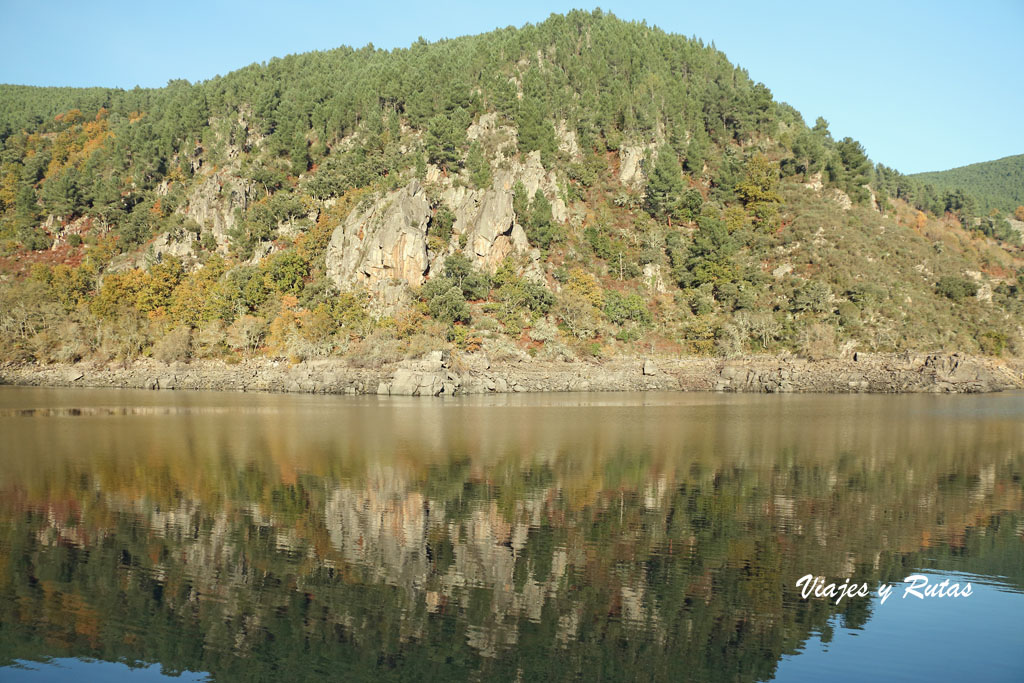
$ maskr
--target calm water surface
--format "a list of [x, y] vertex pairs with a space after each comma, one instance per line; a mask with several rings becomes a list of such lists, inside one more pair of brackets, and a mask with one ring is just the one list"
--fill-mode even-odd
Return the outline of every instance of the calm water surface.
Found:
[[[673, 394], [517, 395], [450, 400], [0, 388], [0, 680], [270, 680], [564, 680], [617, 681], [1024, 680], [1024, 393], [975, 396], [756, 396]], [[841, 600], [803, 598], [795, 582], [806, 573], [870, 584], [872, 595]], [[914, 573], [973, 587], [969, 598], [903, 598], [903, 578]], [[881, 582], [895, 586], [885, 605], [874, 592]]]

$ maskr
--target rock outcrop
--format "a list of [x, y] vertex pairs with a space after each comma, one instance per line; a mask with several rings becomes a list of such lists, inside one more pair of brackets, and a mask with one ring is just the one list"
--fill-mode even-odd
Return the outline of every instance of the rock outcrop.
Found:
[[377, 391], [377, 395], [414, 396], [451, 396], [458, 393], [461, 383], [460, 378], [451, 372], [449, 365], [450, 358], [446, 352], [434, 351], [421, 359], [404, 361], [399, 364], [392, 379], [387, 382], [381, 382]]
[[413, 180], [406, 187], [379, 200], [363, 212], [353, 212], [345, 222], [334, 231], [326, 252], [327, 275], [342, 289], [356, 285], [365, 286], [376, 293], [386, 295], [389, 283], [399, 280], [414, 286], [421, 286], [429, 269], [426, 236], [432, 208], [419, 181]]
[[957, 354], [872, 354], [856, 353], [853, 360], [826, 360], [814, 362], [800, 359], [747, 359], [723, 364], [715, 389], [721, 391], [768, 393], [921, 393], [980, 393], [1024, 387], [1024, 377], [1003, 365], [984, 359]]
[[620, 162], [619, 171], [619, 181], [624, 185], [636, 188], [644, 181], [645, 177], [642, 163], [647, 152], [647, 148], [640, 146], [622, 146], [619, 151]]
[[235, 209], [245, 210], [257, 197], [257, 189], [255, 183], [246, 179], [240, 178], [225, 169], [211, 174], [203, 181], [197, 184], [189, 195], [183, 214], [194, 221], [205, 230], [211, 231], [217, 243], [219, 252], [227, 254], [230, 230], [235, 227]]
[[328, 276], [341, 290], [357, 286], [367, 287], [385, 307], [395, 305], [404, 285], [419, 287], [434, 273], [440, 272], [445, 258], [456, 251], [464, 253], [476, 267], [492, 274], [509, 254], [520, 253], [528, 255], [533, 267], [527, 265], [526, 274], [536, 277], [539, 272], [539, 252], [531, 247], [522, 226], [517, 223], [513, 207], [513, 187], [520, 181], [531, 198], [539, 190], [551, 201], [553, 221], [567, 221], [567, 208], [558, 191], [554, 173], [544, 170], [538, 151], [526, 155], [523, 163], [511, 161], [494, 171], [492, 186], [484, 189], [472, 189], [443, 175], [435, 167], [428, 170], [427, 179], [438, 188], [438, 199], [455, 215], [450, 242], [439, 249], [428, 250], [427, 231], [435, 211], [425, 189], [417, 179], [379, 199], [362, 212], [353, 212], [345, 222], [335, 230], [328, 246], [326, 259]]

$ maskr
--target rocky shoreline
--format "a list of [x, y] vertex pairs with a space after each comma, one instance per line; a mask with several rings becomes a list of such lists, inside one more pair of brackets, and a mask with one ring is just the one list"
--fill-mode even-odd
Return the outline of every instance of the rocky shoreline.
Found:
[[493, 364], [481, 355], [453, 356], [437, 350], [421, 358], [373, 368], [355, 367], [340, 358], [293, 363], [255, 358], [237, 363], [207, 360], [167, 365], [147, 358], [125, 366], [80, 364], [57, 365], [7, 364], [0, 367], [0, 384], [57, 387], [73, 386], [179, 390], [213, 390], [364, 395], [441, 396], [521, 392], [620, 391], [710, 391], [766, 393], [980, 393], [1024, 388], [1024, 360], [1000, 360], [955, 354], [855, 354], [852, 358], [814, 361], [768, 356], [727, 360], [710, 358], [642, 358], [563, 362], [522, 361]]

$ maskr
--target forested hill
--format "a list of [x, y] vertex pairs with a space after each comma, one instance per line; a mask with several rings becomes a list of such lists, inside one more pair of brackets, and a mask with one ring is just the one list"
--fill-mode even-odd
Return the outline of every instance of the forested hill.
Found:
[[[962, 190], [976, 199], [981, 210], [986, 213], [994, 209], [1009, 215], [1013, 214], [1018, 207], [1024, 205], [1024, 154], [973, 164], [944, 171], [915, 174], [911, 177], [945, 191]], [[1024, 210], [1018, 220], [1024, 220]]]
[[1024, 345], [1020, 233], [1004, 216], [977, 213], [977, 201], [872, 163], [858, 141], [833, 139], [823, 118], [811, 125], [709, 45], [596, 11], [552, 16], [541, 24], [393, 50], [343, 48], [271, 60], [198, 84], [172, 80], [164, 89], [0, 88], [0, 358], [25, 361], [128, 360], [145, 354], [169, 360], [263, 354], [294, 359], [340, 354], [362, 363], [386, 362], [442, 345], [502, 358], [659, 353], [737, 354], [797, 352], [814, 358], [863, 350], [935, 349], [1020, 353]]

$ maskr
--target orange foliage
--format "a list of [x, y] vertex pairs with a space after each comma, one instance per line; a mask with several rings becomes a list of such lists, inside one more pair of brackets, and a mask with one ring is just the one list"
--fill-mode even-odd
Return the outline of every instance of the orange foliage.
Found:
[[113, 136], [106, 118], [105, 110], [101, 110], [95, 120], [79, 124], [83, 119], [80, 112], [72, 114], [78, 110], [73, 110], [64, 114], [62, 121], [71, 125], [56, 135], [52, 143], [51, 150], [52, 157], [46, 172], [47, 177], [51, 177], [70, 166], [79, 167], [97, 152]]
[[4, 210], [8, 207], [14, 205], [19, 183], [18, 165], [14, 164], [5, 164], [0, 171], [0, 211]]
[[65, 123], [71, 125], [81, 122], [84, 118], [80, 110], [75, 108], [66, 112], [55, 115], [55, 121]]
[[310, 311], [303, 309], [299, 304], [298, 298], [293, 295], [282, 295], [281, 300], [281, 307], [279, 313], [270, 324], [267, 346], [274, 351], [283, 352], [287, 349], [287, 343], [292, 334], [302, 328], [310, 316]]
[[917, 211], [915, 216], [914, 223], [914, 228], [919, 231], [925, 227], [927, 220], [925, 215], [922, 211]]

